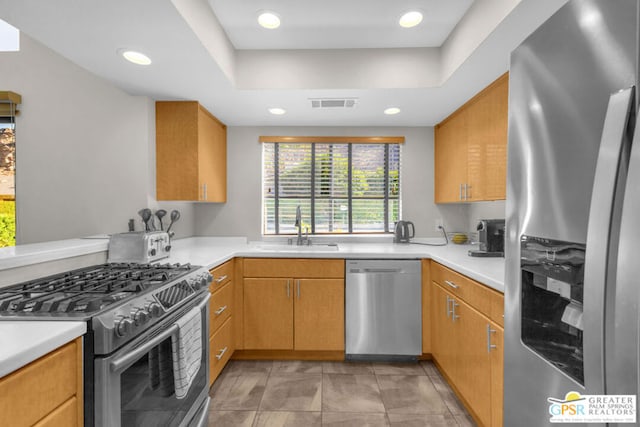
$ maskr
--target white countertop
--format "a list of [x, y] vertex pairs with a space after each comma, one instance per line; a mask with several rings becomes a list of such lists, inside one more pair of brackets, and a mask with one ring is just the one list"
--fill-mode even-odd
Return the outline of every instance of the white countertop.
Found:
[[86, 332], [86, 323], [74, 321], [1, 321], [0, 326], [0, 378], [20, 368], [63, 345], [82, 335]]
[[0, 270], [24, 266], [78, 256], [107, 251], [109, 238], [105, 236], [90, 237], [29, 244], [0, 248]]
[[[504, 292], [504, 258], [488, 258], [472, 257], [467, 254], [470, 249], [478, 249], [473, 245], [461, 245], [451, 244], [444, 246], [429, 246], [417, 244], [373, 243], [338, 243], [338, 250], [332, 247], [322, 246], [303, 247], [280, 245], [273, 243], [256, 242], [246, 243], [246, 239], [234, 238], [195, 237], [175, 240], [169, 262], [188, 262], [192, 264], [205, 266], [210, 269], [234, 257], [324, 258], [355, 259], [413, 259], [430, 258], [500, 292]], [[416, 239], [421, 242], [440, 241], [440, 239]]]

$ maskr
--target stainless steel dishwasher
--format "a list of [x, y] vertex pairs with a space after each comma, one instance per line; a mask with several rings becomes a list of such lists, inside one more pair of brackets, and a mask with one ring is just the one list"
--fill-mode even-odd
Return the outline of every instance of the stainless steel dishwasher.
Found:
[[421, 277], [421, 262], [417, 260], [346, 260], [346, 358], [350, 360], [386, 360], [393, 361], [414, 359], [422, 353]]

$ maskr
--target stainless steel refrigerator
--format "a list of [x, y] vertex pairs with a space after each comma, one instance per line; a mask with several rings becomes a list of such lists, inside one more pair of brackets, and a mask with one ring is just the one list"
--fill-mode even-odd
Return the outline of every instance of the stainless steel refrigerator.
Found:
[[512, 53], [510, 71], [508, 167], [506, 236], [504, 422], [509, 427], [550, 425], [550, 399], [562, 400], [571, 390], [583, 394], [638, 394], [638, 304], [640, 281], [640, 130], [635, 128], [638, 99], [638, 28], [639, 2], [635, 0], [573, 0], [566, 4]]

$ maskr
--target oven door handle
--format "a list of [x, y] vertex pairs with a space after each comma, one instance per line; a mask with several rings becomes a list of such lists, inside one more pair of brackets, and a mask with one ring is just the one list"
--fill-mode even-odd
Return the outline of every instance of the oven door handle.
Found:
[[[137, 360], [154, 347], [160, 344], [161, 342], [170, 337], [178, 331], [178, 325], [174, 323], [166, 330], [140, 346], [128, 352], [123, 356], [111, 361], [110, 366], [112, 372], [116, 373], [121, 371]], [[210, 298], [210, 294], [208, 291], [202, 302], [199, 303], [196, 307], [201, 310], [206, 306]]]

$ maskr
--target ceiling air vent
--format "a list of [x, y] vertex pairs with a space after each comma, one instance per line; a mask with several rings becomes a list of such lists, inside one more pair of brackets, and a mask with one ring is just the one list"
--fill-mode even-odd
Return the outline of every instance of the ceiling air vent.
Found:
[[310, 99], [312, 108], [315, 109], [325, 109], [348, 108], [354, 108], [357, 103], [357, 98], [345, 98], [339, 99], [319, 98], [317, 99]]

